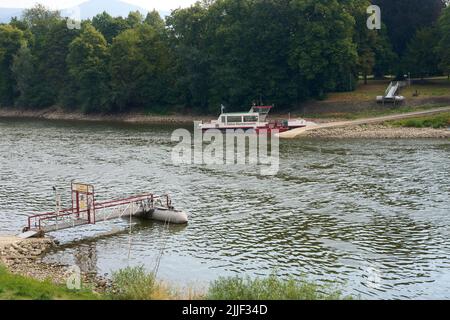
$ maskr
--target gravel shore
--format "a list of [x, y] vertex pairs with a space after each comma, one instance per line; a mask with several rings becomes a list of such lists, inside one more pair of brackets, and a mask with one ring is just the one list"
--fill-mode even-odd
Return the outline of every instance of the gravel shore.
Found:
[[450, 129], [416, 128], [393, 127], [382, 125], [362, 125], [360, 126], [356, 126], [333, 128], [327, 128], [305, 132], [301, 137], [318, 138], [343, 139], [353, 139], [357, 138], [370, 139], [407, 139], [430, 138], [450, 138]]
[[[22, 239], [17, 237], [7, 236], [2, 236], [0, 239], [0, 262], [7, 267], [11, 273], [33, 278], [41, 281], [45, 280], [49, 280], [56, 284], [66, 284], [69, 274], [69, 267], [67, 265], [44, 263], [41, 258], [51, 249], [57, 246], [56, 242], [49, 238], [42, 238]], [[81, 274], [82, 284], [91, 286], [98, 292], [104, 292], [110, 285], [109, 281], [103, 278], [90, 274]]]
[[144, 124], [191, 124], [195, 121], [210, 121], [214, 117], [177, 114], [178, 115], [151, 115], [139, 113], [113, 114], [86, 114], [79, 112], [73, 112], [54, 107], [40, 110], [29, 110], [13, 108], [0, 108], [0, 118], [28, 118], [33, 119], [56, 120], [81, 121], [85, 121], [100, 122], [105, 121], [129, 123]]

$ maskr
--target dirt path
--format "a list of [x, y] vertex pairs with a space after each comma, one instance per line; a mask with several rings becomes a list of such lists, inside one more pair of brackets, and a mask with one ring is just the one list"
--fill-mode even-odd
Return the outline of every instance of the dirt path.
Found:
[[368, 118], [349, 121], [342, 121], [325, 123], [291, 130], [286, 132], [280, 133], [279, 136], [280, 138], [289, 139], [295, 138], [304, 134], [309, 131], [330, 128], [335, 128], [353, 126], [368, 124], [383, 123], [381, 122], [396, 120], [411, 118], [442, 113], [443, 112], [450, 112], [450, 106], [447, 107], [439, 108], [422, 111], [391, 115]]

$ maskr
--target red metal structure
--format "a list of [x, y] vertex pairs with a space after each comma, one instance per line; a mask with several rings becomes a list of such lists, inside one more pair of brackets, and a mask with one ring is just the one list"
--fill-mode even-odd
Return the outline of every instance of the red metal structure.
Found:
[[[28, 224], [23, 231], [33, 231], [46, 232], [55, 231], [88, 224], [94, 224], [98, 221], [105, 221], [118, 218], [129, 215], [134, 215], [138, 212], [152, 209], [157, 201], [163, 206], [170, 207], [171, 203], [169, 195], [159, 196], [149, 193], [117, 200], [113, 200], [102, 202], [96, 202], [95, 197], [95, 189], [93, 185], [80, 183], [71, 183], [71, 187], [72, 207], [67, 209], [57, 209], [53, 212], [49, 212], [28, 217]], [[165, 199], [164, 203], [160, 200]]]
[[88, 223], [92, 223], [95, 224], [95, 189], [93, 185], [87, 184], [77, 183], [71, 182], [72, 209], [72, 212], [78, 219], [84, 211], [86, 214]]

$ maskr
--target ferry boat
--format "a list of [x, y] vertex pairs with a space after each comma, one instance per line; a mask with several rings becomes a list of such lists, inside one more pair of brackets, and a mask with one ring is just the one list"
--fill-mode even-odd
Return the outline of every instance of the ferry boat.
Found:
[[207, 123], [202, 123], [199, 125], [201, 130], [217, 129], [221, 130], [236, 129], [244, 129], [242, 130], [254, 129], [256, 134], [265, 129], [269, 133], [273, 131], [282, 132], [297, 128], [305, 127], [312, 123], [310, 123], [303, 119], [292, 119], [277, 121], [272, 121], [268, 119], [268, 115], [273, 108], [273, 106], [258, 106], [254, 105], [248, 112], [242, 112], [224, 113], [224, 108], [222, 105], [222, 112], [218, 119]]

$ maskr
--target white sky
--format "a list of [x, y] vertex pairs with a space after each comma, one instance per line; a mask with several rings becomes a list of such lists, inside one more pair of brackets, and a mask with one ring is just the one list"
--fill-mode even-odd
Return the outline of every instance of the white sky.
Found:
[[[45, 4], [44, 5], [53, 9], [60, 9], [69, 8], [75, 6], [79, 4], [88, 1], [86, 0], [0, 0], [0, 7], [7, 8], [28, 8], [33, 6], [37, 3]], [[149, 10], [155, 9], [160, 10], [167, 10], [175, 9], [181, 7], [187, 7], [196, 2], [196, 0], [121, 0], [121, 1], [133, 4]]]

